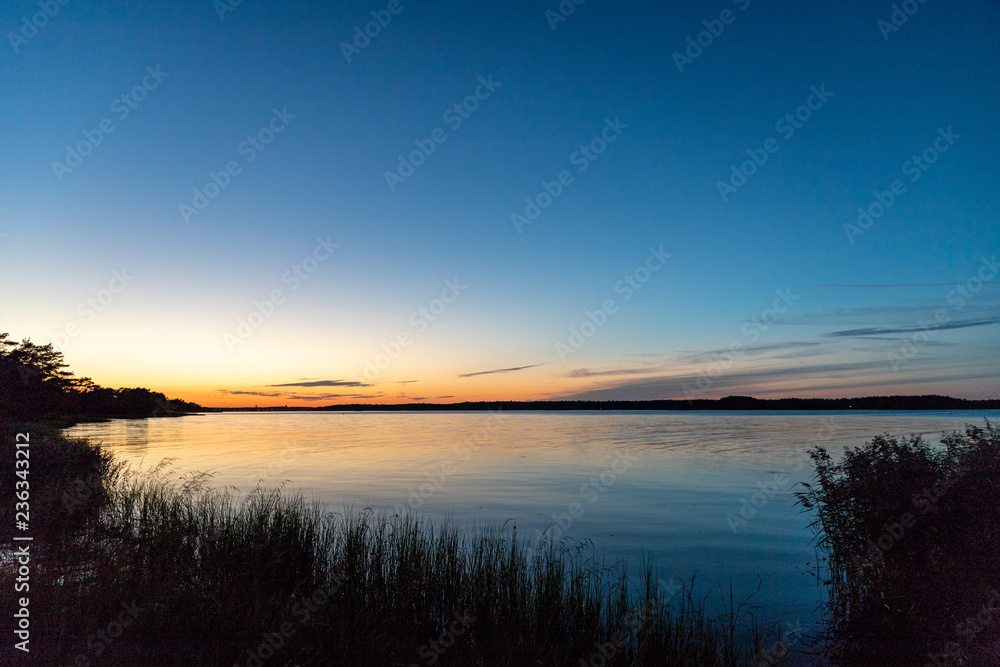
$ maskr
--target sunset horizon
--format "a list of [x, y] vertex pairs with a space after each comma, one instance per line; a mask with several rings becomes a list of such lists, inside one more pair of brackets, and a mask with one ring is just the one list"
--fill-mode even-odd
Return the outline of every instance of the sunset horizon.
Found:
[[[995, 49], [986, 32], [996, 9], [977, 6], [952, 17], [926, 7], [900, 28], [874, 7], [802, 17], [741, 0], [708, 17], [698, 6], [617, 11], [592, 5], [549, 16], [526, 5], [484, 8], [478, 15], [400, 3], [396, 10], [267, 7], [249, 4], [137, 10], [156, 25], [112, 49], [85, 51], [81, 35], [112, 35], [108, 16], [65, 8], [30, 40], [13, 44], [6, 55], [11, 87], [25, 102], [5, 109], [21, 132], [8, 143], [6, 219], [0, 222], [0, 274], [6, 286], [0, 329], [60, 350], [77, 373], [106, 386], [148, 386], [207, 405], [381, 401], [580, 398], [654, 399], [737, 394], [798, 396], [940, 394], [968, 398], [997, 396], [1000, 200], [990, 175], [997, 172], [1000, 139], [988, 91], [997, 91], [996, 77], [980, 66]], [[205, 53], [189, 47], [189, 19], [202, 26]], [[747, 53], [766, 79], [744, 78], [738, 65]], [[776, 31], [784, 41], [776, 50], [762, 49], [755, 35]], [[941, 41], [957, 43], [945, 59], [925, 45]], [[480, 20], [495, 21], [497, 32], [477, 41]], [[608, 40], [607, 57], [582, 46]], [[567, 62], [588, 73], [569, 77]], [[66, 33], [70, 15], [82, 32]]]
[[346, 0], [336, 3], [259, 0], [9, 0], [0, 7], [0, 283], [0, 583], [5, 619], [0, 664], [420, 667], [661, 667], [1000, 665], [1000, 427], [1000, 0], [807, 3], [738, 0], [653, 2]]

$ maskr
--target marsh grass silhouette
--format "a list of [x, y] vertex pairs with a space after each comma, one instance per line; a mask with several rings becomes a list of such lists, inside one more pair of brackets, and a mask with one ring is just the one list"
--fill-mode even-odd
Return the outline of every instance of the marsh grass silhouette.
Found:
[[[142, 473], [129, 469], [97, 445], [36, 428], [32, 432], [32, 509], [35, 557], [31, 581], [32, 657], [45, 664], [170, 665], [535, 665], [749, 665], [773, 644], [778, 631], [755, 622], [750, 603], [730, 601], [728, 611], [714, 616], [688, 586], [671, 596], [649, 563], [635, 580], [623, 564], [604, 566], [586, 547], [561, 543], [532, 550], [511, 524], [473, 530], [365, 509], [329, 512], [281, 489], [259, 487], [246, 495], [212, 487], [210, 475], [175, 475], [168, 462]], [[4, 567], [0, 585], [10, 591], [13, 573]], [[0, 521], [12, 520], [6, 491]]]
[[877, 436], [860, 448], [848, 449], [836, 463], [823, 447], [810, 452], [816, 468], [814, 482], [797, 494], [800, 505], [816, 513], [814, 527], [818, 547], [826, 553], [825, 582], [829, 589], [828, 624], [835, 660], [847, 665], [1000, 664], [1000, 594], [1000, 431], [988, 422], [984, 427], [968, 425], [963, 433], [944, 435], [941, 446], [932, 446], [918, 436], [903, 437]]

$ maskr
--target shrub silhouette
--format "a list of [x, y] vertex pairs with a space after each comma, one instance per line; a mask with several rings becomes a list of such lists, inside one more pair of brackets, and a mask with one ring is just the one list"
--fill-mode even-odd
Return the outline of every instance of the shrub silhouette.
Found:
[[[1000, 635], [1000, 610], [990, 611], [997, 605], [1000, 586], [1000, 514], [996, 511], [1000, 488], [1000, 430], [987, 422], [985, 427], [967, 426], [964, 433], [944, 435], [941, 446], [932, 446], [918, 436], [903, 437], [877, 436], [860, 448], [848, 449], [837, 463], [823, 447], [810, 452], [816, 467], [815, 482], [796, 494], [803, 508], [816, 511], [815, 528], [818, 546], [826, 553], [829, 592], [828, 619], [837, 658], [845, 664], [924, 664], [934, 659], [961, 658], [969, 664], [998, 665], [997, 656], [990, 656], [987, 646]], [[969, 618], [987, 619], [996, 613], [998, 623], [969, 623]]]

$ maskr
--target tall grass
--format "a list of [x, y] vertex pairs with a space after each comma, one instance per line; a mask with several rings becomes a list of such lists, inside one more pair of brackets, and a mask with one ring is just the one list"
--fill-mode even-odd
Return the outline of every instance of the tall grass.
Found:
[[[464, 531], [450, 524], [362, 509], [330, 512], [282, 489], [258, 488], [245, 495], [213, 487], [207, 475], [177, 476], [167, 464], [143, 473], [127, 470], [97, 446], [48, 434], [32, 450], [51, 476], [35, 475], [39, 516], [36, 544], [40, 560], [32, 579], [32, 656], [45, 664], [178, 665], [714, 665], [780, 664], [758, 656], [771, 655], [777, 631], [755, 623], [749, 604], [730, 601], [728, 612], [713, 616], [688, 586], [677, 592], [665, 586], [649, 562], [635, 579], [624, 564], [605, 566], [584, 545], [544, 544], [533, 550], [510, 524]], [[89, 493], [71, 493], [82, 475]], [[5, 567], [0, 584], [7, 591], [11, 576]]]
[[1000, 460], [1000, 430], [987, 422], [985, 427], [967, 426], [964, 434], [953, 433], [942, 438], [942, 446], [932, 446], [919, 437], [877, 436], [860, 448], [850, 449], [836, 463], [823, 447], [810, 452], [816, 466], [815, 483], [796, 495], [804, 508], [815, 511], [817, 544], [827, 554], [826, 580], [829, 590], [828, 622], [836, 661], [844, 665], [931, 664], [1000, 665]]

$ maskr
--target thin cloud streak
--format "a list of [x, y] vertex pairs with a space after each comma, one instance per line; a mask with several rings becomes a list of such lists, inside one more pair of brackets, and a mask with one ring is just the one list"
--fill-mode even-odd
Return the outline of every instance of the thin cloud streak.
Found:
[[504, 373], [518, 371], [538, 367], [546, 364], [534, 364], [519, 367], [515, 367], [503, 369], [499, 369], [487, 371], [476, 372], [459, 375], [456, 377], [460, 378], [464, 378], [492, 374]]
[[269, 387], [300, 387], [304, 388], [315, 387], [367, 387], [373, 385], [356, 381], [334, 380], [317, 380], [319, 381], [299, 382], [280, 384], [276, 384], [266, 385]]
[[870, 327], [837, 331], [824, 334], [824, 337], [867, 337], [880, 335], [914, 333], [922, 331], [936, 330], [949, 330], [991, 325], [1000, 323], [1000, 317], [982, 320], [972, 320], [953, 322], [948, 322], [932, 326], [919, 325], [892, 328], [882, 327]]
[[336, 394], [327, 393], [323, 394], [304, 395], [298, 394], [286, 394], [282, 397], [291, 400], [316, 401], [323, 400], [327, 400], [339, 398], [369, 399], [375, 397], [363, 394]]
[[577, 378], [609, 376], [634, 375], [641, 375], [653, 373], [664, 370], [661, 366], [654, 368], [613, 369], [607, 370], [593, 370], [586, 368], [575, 369], [566, 374], [568, 377]]
[[[847, 376], [856, 380], [860, 372], [877, 370], [888, 371], [886, 360], [870, 360], [838, 364], [819, 364], [786, 368], [768, 368], [721, 375], [713, 379], [711, 392], [715, 394], [727, 389], [755, 387], [766, 381], [790, 379], [828, 379]], [[603, 400], [607, 399], [638, 400], [664, 398], [686, 398], [684, 391], [685, 387], [695, 386], [700, 378], [696, 373], [673, 376], [664, 376], [609, 384], [605, 386], [572, 394], [565, 398]]]
[[[740, 355], [754, 356], [773, 351], [781, 351], [800, 348], [814, 348], [824, 344], [820, 342], [813, 342], [791, 341], [744, 347], [740, 350]], [[716, 360], [715, 355], [731, 353], [729, 347], [701, 352], [689, 352], [681, 356], [687, 363], [710, 363]], [[818, 354], [815, 350], [812, 354]]]
[[962, 283], [958, 282], [952, 283], [906, 283], [884, 284], [823, 284], [815, 285], [815, 287], [844, 288], [898, 288], [921, 287], [932, 287], [945, 286], [952, 287]]

